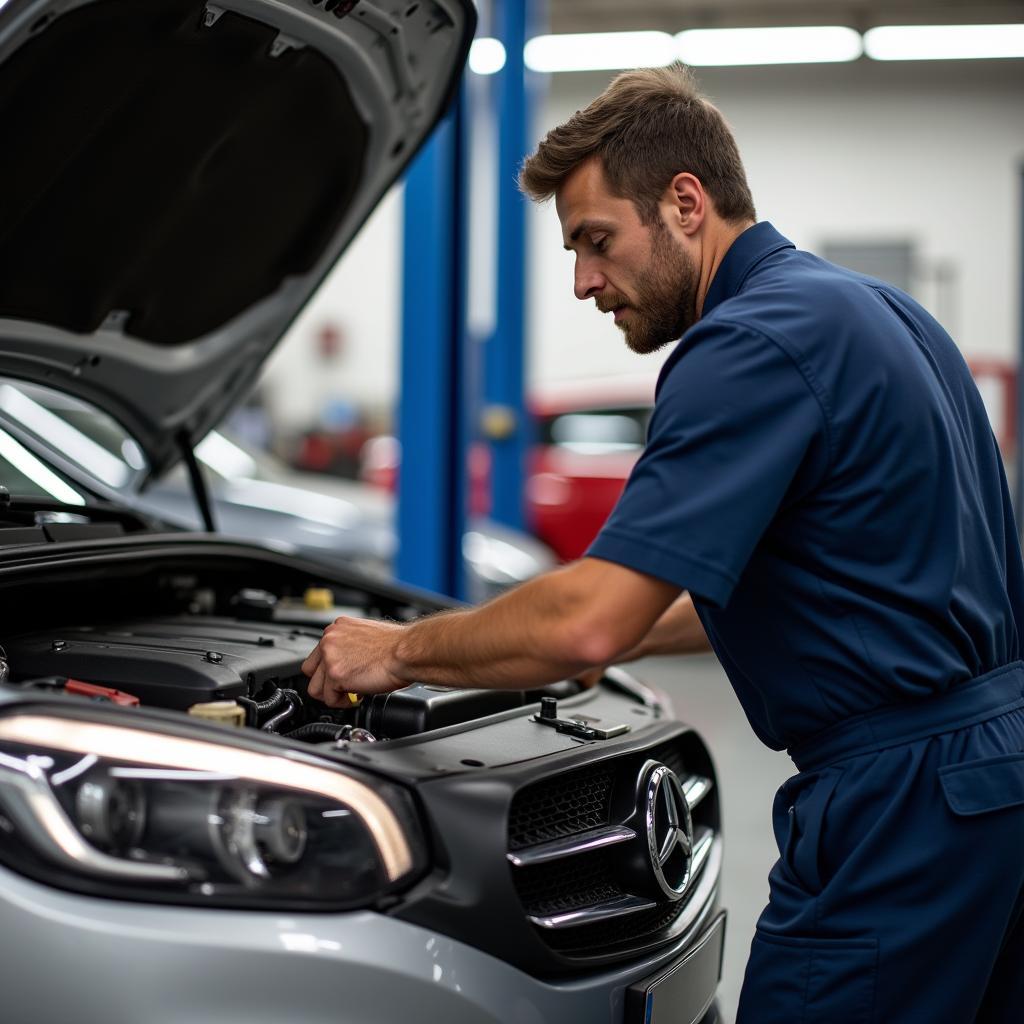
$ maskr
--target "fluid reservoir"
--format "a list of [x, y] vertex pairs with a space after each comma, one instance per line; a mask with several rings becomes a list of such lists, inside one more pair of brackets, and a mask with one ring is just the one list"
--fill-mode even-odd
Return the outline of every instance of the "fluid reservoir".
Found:
[[242, 727], [245, 723], [245, 710], [234, 701], [229, 700], [198, 703], [188, 708], [188, 714], [201, 719], [233, 727]]

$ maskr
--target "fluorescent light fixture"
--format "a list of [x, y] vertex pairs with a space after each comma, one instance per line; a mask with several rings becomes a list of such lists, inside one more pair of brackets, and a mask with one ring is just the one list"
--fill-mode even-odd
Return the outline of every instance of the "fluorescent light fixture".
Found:
[[548, 35], [531, 38], [526, 44], [524, 52], [525, 65], [531, 70], [539, 72], [557, 72], [620, 69], [665, 66], [676, 58], [674, 39], [666, 33], [653, 31]]
[[121, 488], [128, 482], [129, 470], [123, 462], [74, 426], [12, 386], [0, 384], [0, 406], [55, 450], [63, 453], [102, 481], [116, 488]]
[[869, 57], [880, 61], [1015, 58], [1024, 58], [1024, 24], [983, 24], [979, 25], [944, 25], [884, 26], [871, 29], [864, 34], [865, 51]]
[[804, 27], [785, 27], [687, 30], [676, 35], [677, 55], [684, 63], [697, 66], [727, 66], [844, 62], [856, 60], [862, 53], [861, 34], [850, 28], [839, 26], [808, 26]]
[[479, 75], [490, 75], [499, 72], [504, 66], [506, 62], [506, 49], [499, 39], [487, 37], [482, 37], [474, 40], [471, 45], [468, 62], [471, 71]]
[[8, 461], [16, 469], [57, 500], [66, 504], [85, 505], [85, 499], [69, 486], [10, 435], [0, 429], [0, 456]]
[[195, 448], [195, 456], [215, 472], [226, 479], [249, 478], [254, 476], [258, 468], [255, 459], [242, 449], [216, 430], [212, 430]]

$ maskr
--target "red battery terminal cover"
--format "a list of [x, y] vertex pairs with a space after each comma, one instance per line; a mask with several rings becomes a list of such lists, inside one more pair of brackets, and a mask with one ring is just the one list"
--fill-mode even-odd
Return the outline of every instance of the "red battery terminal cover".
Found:
[[110, 702], [122, 706], [139, 706], [140, 702], [136, 696], [114, 689], [71, 678], [67, 678], [64, 688], [65, 692], [80, 695], [93, 700]]

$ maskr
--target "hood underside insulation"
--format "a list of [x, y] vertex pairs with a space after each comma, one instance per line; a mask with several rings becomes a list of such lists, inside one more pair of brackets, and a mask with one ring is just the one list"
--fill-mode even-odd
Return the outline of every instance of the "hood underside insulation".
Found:
[[286, 277], [308, 273], [335, 234], [362, 178], [369, 134], [335, 65], [314, 50], [274, 47], [276, 29], [228, 11], [206, 27], [203, 4], [192, 0], [106, 0], [72, 10], [43, 27], [0, 68], [0, 117], [4, 140], [0, 171], [0, 316], [49, 324], [77, 333], [93, 333], [113, 315], [133, 337], [168, 347], [210, 333], [280, 287]]

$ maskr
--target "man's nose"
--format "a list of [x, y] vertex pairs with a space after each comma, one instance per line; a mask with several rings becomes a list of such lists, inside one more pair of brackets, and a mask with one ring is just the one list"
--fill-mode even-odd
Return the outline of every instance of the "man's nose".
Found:
[[584, 300], [594, 296], [604, 289], [607, 282], [602, 274], [585, 266], [577, 266], [574, 279], [574, 293], [577, 299]]

